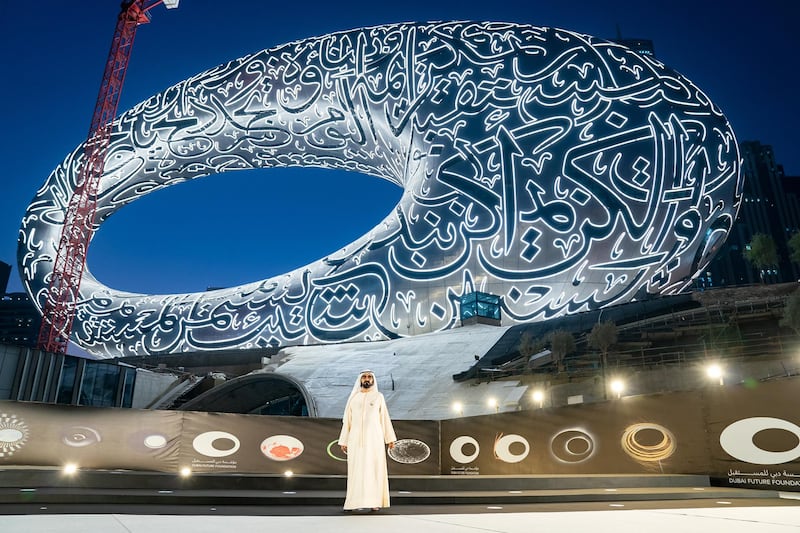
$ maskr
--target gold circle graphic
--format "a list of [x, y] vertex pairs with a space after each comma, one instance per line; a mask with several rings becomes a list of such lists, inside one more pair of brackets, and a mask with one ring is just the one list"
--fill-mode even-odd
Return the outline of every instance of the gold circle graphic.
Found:
[[[624, 451], [635, 460], [645, 462], [655, 462], [664, 460], [670, 457], [675, 451], [677, 447], [676, 440], [673, 434], [666, 428], [658, 424], [652, 423], [638, 423], [627, 427], [624, 432], [621, 439], [621, 444]], [[639, 433], [646, 430], [652, 430], [660, 433], [662, 438], [657, 444], [643, 444], [637, 438]]]

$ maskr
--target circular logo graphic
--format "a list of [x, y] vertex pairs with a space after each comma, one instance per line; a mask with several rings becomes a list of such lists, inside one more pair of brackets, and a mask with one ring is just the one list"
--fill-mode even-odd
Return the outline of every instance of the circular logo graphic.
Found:
[[[225, 457], [237, 452], [240, 446], [240, 442], [237, 437], [227, 432], [219, 431], [209, 431], [200, 434], [193, 440], [192, 445], [197, 452], [209, 457]], [[217, 441], [227, 441], [233, 445], [225, 449], [217, 447]]]
[[388, 454], [390, 458], [399, 463], [408, 464], [415, 464], [425, 461], [430, 455], [431, 451], [429, 446], [423, 441], [416, 439], [401, 439], [396, 441], [394, 447], [388, 450]]
[[102, 437], [98, 431], [90, 427], [84, 426], [72, 426], [63, 429], [61, 434], [62, 442], [68, 446], [81, 448], [96, 444], [102, 441]]
[[752, 464], [773, 465], [793, 461], [800, 457], [800, 443], [792, 449], [783, 451], [769, 451], [761, 448], [755, 444], [754, 438], [757, 433], [770, 429], [779, 429], [793, 434], [800, 440], [800, 427], [793, 423], [782, 419], [770, 417], [753, 417], [739, 420], [726, 427], [719, 436], [721, 447], [730, 455], [735, 458]]
[[338, 445], [338, 438], [329, 443], [327, 447], [327, 452], [329, 456], [335, 460], [344, 462], [348, 461], [346, 455], [344, 457], [340, 457], [334, 453], [333, 449], [339, 449], [340, 452], [341, 450]]
[[[470, 436], [466, 436], [462, 435], [454, 439], [451, 444], [449, 450], [451, 458], [455, 461], [461, 464], [466, 464], [475, 460], [478, 456], [480, 452], [480, 447], [476, 439]], [[469, 445], [475, 449], [471, 455], [466, 455], [463, 450], [466, 445]]]
[[[516, 434], [511, 434], [507, 435], [499, 435], [495, 442], [494, 453], [496, 458], [507, 463], [516, 463], [525, 459], [530, 452], [530, 446], [526, 438]], [[513, 453], [510, 447], [514, 444], [520, 444], [522, 448], [521, 453]]]
[[593, 437], [581, 429], [567, 429], [560, 432], [553, 437], [550, 444], [552, 455], [559, 461], [565, 463], [579, 463], [585, 461], [593, 455], [595, 449]]
[[23, 420], [14, 415], [9, 415], [3, 412], [0, 416], [0, 458], [9, 457], [23, 446], [27, 442], [29, 435], [29, 429]]
[[[677, 447], [675, 438], [671, 432], [666, 428], [658, 424], [652, 423], [637, 423], [626, 428], [621, 439], [622, 448], [629, 456], [638, 461], [645, 462], [656, 462], [664, 460], [670, 457], [675, 451]], [[659, 435], [653, 443], [646, 442], [642, 435], [645, 432]]]
[[158, 434], [153, 434], [145, 437], [143, 441], [144, 446], [150, 449], [159, 449], [164, 447], [167, 443], [167, 439], [164, 435]]
[[155, 429], [143, 429], [130, 434], [127, 438], [128, 447], [140, 453], [150, 454], [154, 451], [163, 449], [169, 445], [169, 440], [168, 436]]
[[288, 435], [274, 435], [266, 438], [261, 444], [260, 448], [263, 454], [271, 460], [280, 461], [288, 461], [296, 458], [303, 453], [304, 449], [303, 443], [295, 437]]

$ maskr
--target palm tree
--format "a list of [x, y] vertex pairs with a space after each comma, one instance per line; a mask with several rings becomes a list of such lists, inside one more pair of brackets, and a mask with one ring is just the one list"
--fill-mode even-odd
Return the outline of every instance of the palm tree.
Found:
[[[532, 356], [540, 352], [544, 349], [545, 343], [543, 340], [534, 338], [530, 332], [525, 332], [521, 337], [519, 342], [518, 351], [521, 357], [528, 359]], [[526, 365], [526, 369], [528, 369], [529, 365]]]
[[608, 364], [608, 352], [611, 347], [618, 342], [618, 332], [616, 324], [612, 321], [605, 321], [596, 323], [587, 337], [587, 341], [590, 347], [601, 351], [601, 366], [604, 396], [607, 398], [605, 386], [606, 380], [606, 371]]
[[549, 334], [550, 349], [555, 363], [556, 362], [558, 374], [565, 370], [565, 364], [564, 360], [567, 355], [574, 352], [576, 348], [576, 344], [572, 334], [564, 330], [556, 330]]
[[756, 233], [753, 237], [746, 250], [742, 253], [746, 261], [759, 271], [761, 282], [765, 282], [764, 270], [768, 267], [777, 265], [778, 261], [778, 255], [776, 245], [774, 239], [769, 235], [762, 233]]

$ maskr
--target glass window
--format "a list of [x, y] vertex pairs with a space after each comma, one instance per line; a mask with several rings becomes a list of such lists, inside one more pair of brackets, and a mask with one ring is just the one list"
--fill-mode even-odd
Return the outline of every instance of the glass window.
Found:
[[63, 404], [69, 404], [71, 403], [75, 385], [75, 381], [78, 364], [78, 360], [72, 357], [65, 357], [59, 382], [56, 403]]
[[500, 297], [492, 294], [480, 292], [474, 292], [462, 296], [460, 309], [462, 320], [477, 316], [490, 318], [500, 320]]
[[81, 405], [94, 406], [115, 406], [116, 393], [120, 377], [120, 370], [118, 366], [104, 363], [87, 362], [83, 378], [79, 403]]
[[132, 405], [133, 392], [136, 378], [136, 369], [132, 368], [125, 368], [123, 376], [124, 381], [123, 384], [123, 393], [120, 407], [130, 408]]

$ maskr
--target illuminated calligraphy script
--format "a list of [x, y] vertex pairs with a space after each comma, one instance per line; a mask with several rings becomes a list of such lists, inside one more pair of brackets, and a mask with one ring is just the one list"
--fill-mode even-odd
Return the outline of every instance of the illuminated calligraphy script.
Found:
[[[97, 202], [96, 227], [122, 207], [152, 191], [206, 176], [242, 169], [296, 166], [344, 169], [390, 180], [405, 191], [391, 214], [353, 244], [287, 274], [231, 288], [198, 293], [167, 295], [134, 294], [107, 287], [87, 272], [82, 282], [73, 333], [74, 341], [99, 357], [386, 339], [448, 329], [458, 325], [460, 297], [477, 290], [500, 296], [504, 324], [544, 320], [654, 295], [678, 293], [711, 259], [729, 232], [740, 202], [741, 176], [737, 143], [727, 120], [698, 87], [665, 65], [616, 44], [559, 29], [500, 23], [452, 22], [390, 25], [349, 31], [291, 43], [243, 57], [185, 80], [125, 112], [116, 120]], [[40, 307], [44, 299], [67, 203], [73, 194], [83, 146], [70, 153], [39, 190], [23, 218], [18, 259], [25, 286]], [[272, 232], [294, 223], [288, 219]]]

